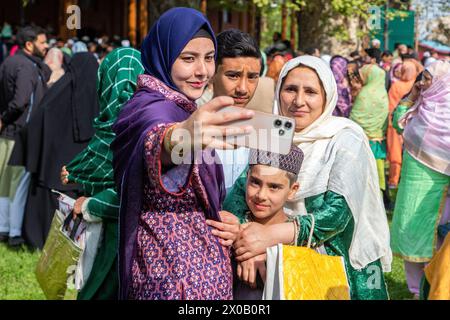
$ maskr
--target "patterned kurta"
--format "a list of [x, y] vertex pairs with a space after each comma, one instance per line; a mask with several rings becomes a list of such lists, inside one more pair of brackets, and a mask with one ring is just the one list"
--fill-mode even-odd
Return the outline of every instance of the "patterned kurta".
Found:
[[172, 300], [176, 299], [191, 300], [220, 300], [232, 298], [232, 273], [229, 249], [222, 247], [207, 225], [203, 210], [204, 205], [207, 201], [205, 192], [199, 176], [197, 166], [178, 166], [161, 175], [160, 153], [162, 140], [170, 124], [162, 124], [149, 131], [145, 144], [145, 160], [148, 176], [144, 184], [144, 205], [139, 220], [137, 235], [137, 253], [132, 262], [132, 286], [129, 299], [157, 299]]

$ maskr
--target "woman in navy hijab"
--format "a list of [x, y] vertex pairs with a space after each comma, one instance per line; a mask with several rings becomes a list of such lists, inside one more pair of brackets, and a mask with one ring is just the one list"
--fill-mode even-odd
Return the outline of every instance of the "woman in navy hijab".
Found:
[[206, 224], [205, 219], [219, 220], [219, 213], [225, 194], [222, 166], [216, 159], [214, 148], [232, 148], [221, 140], [223, 136], [247, 133], [249, 128], [237, 127], [229, 129], [226, 124], [232, 121], [251, 118], [254, 113], [244, 110], [229, 117], [216, 113], [222, 108], [233, 104], [233, 98], [219, 97], [197, 110], [195, 102], [201, 95], [215, 71], [216, 43], [214, 33], [207, 19], [198, 11], [186, 8], [173, 8], [162, 15], [149, 32], [142, 46], [142, 60], [146, 73], [138, 78], [138, 88], [132, 99], [124, 106], [114, 127], [117, 136], [113, 144], [115, 180], [121, 197], [119, 255], [120, 299], [219, 299], [232, 299], [232, 275], [229, 249], [222, 246]]

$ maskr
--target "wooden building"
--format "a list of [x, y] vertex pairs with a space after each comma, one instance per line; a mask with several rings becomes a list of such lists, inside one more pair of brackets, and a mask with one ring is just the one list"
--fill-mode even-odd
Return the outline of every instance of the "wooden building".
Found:
[[[11, 0], [3, 3], [0, 9], [0, 25], [5, 21], [14, 26], [26, 25], [32, 23], [46, 28], [56, 35], [64, 39], [75, 36], [80, 37], [87, 35], [92, 38], [104, 35], [112, 36], [117, 35], [123, 38], [128, 38], [134, 46], [138, 46], [147, 33], [159, 13], [152, 12], [153, 5], [162, 3], [158, 0], [29, 0], [26, 6], [22, 6], [23, 0]], [[259, 38], [257, 32], [260, 19], [255, 6], [251, 5], [249, 10], [239, 12], [220, 8], [208, 7], [208, 0], [199, 0], [200, 10], [206, 13], [216, 33], [231, 28], [238, 28]], [[66, 23], [70, 15], [66, 11], [71, 4], [79, 6], [81, 13], [81, 30], [68, 30]]]

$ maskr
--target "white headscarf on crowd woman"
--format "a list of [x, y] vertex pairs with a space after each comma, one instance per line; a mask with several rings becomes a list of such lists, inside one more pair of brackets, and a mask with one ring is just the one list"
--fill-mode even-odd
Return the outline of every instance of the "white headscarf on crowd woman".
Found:
[[87, 47], [85, 43], [81, 41], [77, 41], [72, 47], [72, 53], [74, 54], [82, 52], [88, 52], [88, 51]]
[[405, 150], [414, 158], [428, 167], [449, 177], [450, 173], [450, 70], [450, 63], [438, 60], [426, 67], [426, 71], [432, 76], [432, 82], [429, 88], [421, 91], [420, 95], [416, 102], [399, 121], [399, 124], [406, 129], [403, 134]]
[[352, 241], [349, 252], [350, 262], [354, 269], [362, 269], [372, 262], [380, 259], [385, 273], [390, 271], [392, 259], [388, 221], [380, 191], [376, 162], [364, 132], [357, 124], [345, 118], [332, 116], [338, 98], [336, 82], [331, 70], [321, 58], [310, 56], [301, 56], [287, 62], [282, 70], [277, 84], [274, 110], [275, 114], [281, 114], [280, 101], [280, 92], [283, 80], [291, 70], [302, 64], [316, 71], [323, 85], [326, 96], [326, 106], [321, 116], [301, 131], [295, 133], [294, 143], [302, 149], [305, 156], [298, 179], [301, 187], [293, 200], [287, 202], [287, 209], [292, 210], [294, 214], [306, 214], [304, 199], [316, 195], [323, 193], [329, 190], [344, 196], [353, 216], [355, 225]]
[[433, 57], [430, 57], [426, 58], [426, 59], [424, 63], [424, 67], [426, 68], [432, 64], [437, 61], [437, 59]]

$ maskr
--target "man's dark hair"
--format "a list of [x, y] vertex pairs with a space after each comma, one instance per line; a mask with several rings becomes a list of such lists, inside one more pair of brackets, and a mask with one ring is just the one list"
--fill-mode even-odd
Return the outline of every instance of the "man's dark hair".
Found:
[[359, 53], [356, 49], [355, 51], [351, 52], [350, 55], [351, 58], [358, 57], [359, 57], [360, 54]]
[[387, 50], [382, 53], [382, 57], [388, 57], [393, 56], [392, 52], [391, 52], [388, 50]]
[[278, 39], [279, 40], [283, 39], [282, 38], [282, 34], [279, 32], [274, 32], [273, 36], [276, 36]]
[[38, 35], [45, 34], [46, 34], [46, 32], [43, 28], [30, 26], [27, 26], [20, 29], [16, 37], [18, 45], [21, 47], [19, 48], [24, 48], [27, 41], [33, 42], [37, 40]]
[[314, 55], [316, 52], [316, 50], [319, 50], [315, 47], [308, 47], [307, 49], [306, 47], [305, 54], [308, 55]]
[[380, 50], [376, 48], [367, 48], [369, 49], [365, 49], [366, 53], [368, 54], [370, 58], [375, 59], [378, 64], [381, 60], [381, 50]]
[[257, 41], [249, 34], [241, 31], [237, 29], [230, 29], [220, 33], [217, 37], [217, 66], [221, 65], [224, 58], [252, 57], [259, 59], [261, 62], [261, 70], [262, 68], [262, 57]]
[[415, 56], [412, 54], [402, 54], [401, 57], [402, 61], [406, 60], [407, 59], [415, 59]]

